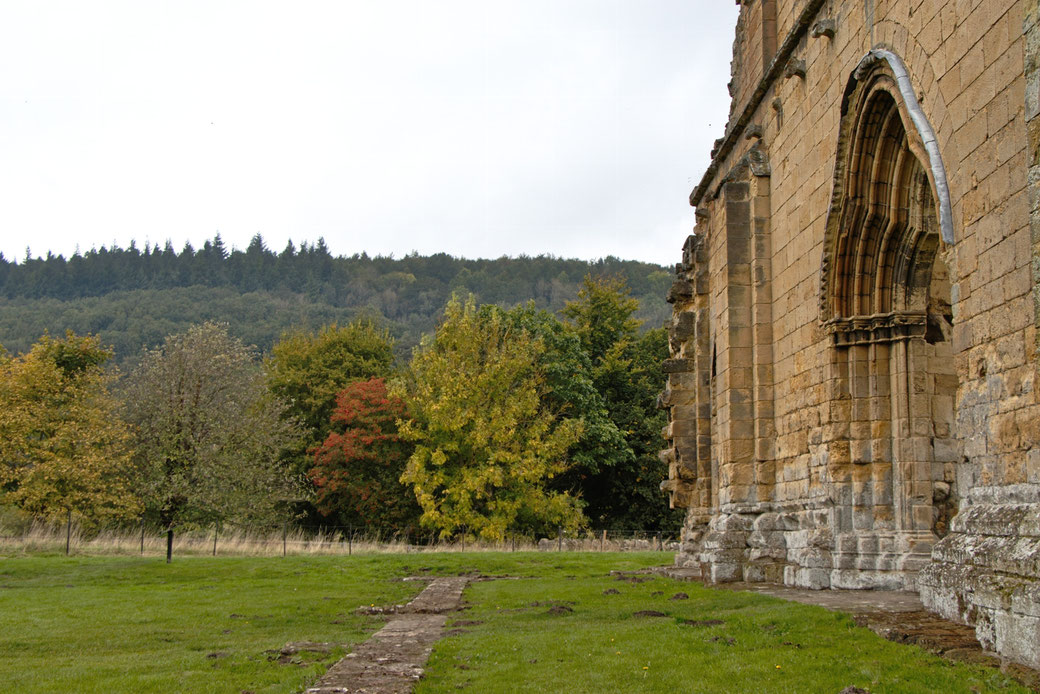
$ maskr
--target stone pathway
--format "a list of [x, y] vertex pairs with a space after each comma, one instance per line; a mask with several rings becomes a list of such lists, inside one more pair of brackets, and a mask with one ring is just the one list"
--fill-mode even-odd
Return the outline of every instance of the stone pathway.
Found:
[[316, 684], [306, 690], [306, 694], [407, 694], [423, 674], [423, 667], [428, 659], [435, 641], [441, 637], [447, 617], [444, 613], [458, 609], [463, 591], [471, 577], [437, 577], [414, 599], [404, 606], [391, 611], [394, 615], [384, 627], [333, 666]]

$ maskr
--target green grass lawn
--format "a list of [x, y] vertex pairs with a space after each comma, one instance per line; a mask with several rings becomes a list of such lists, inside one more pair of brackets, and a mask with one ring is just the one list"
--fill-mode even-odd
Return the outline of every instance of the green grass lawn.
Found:
[[[887, 643], [835, 613], [751, 594], [716, 590], [660, 578], [641, 583], [616, 581], [607, 572], [667, 563], [671, 556], [661, 553], [562, 553], [371, 554], [351, 557], [183, 558], [167, 566], [162, 560], [119, 557], [0, 557], [0, 692], [299, 692], [343, 653], [335, 652], [316, 662], [282, 664], [265, 652], [295, 640], [355, 644], [380, 627], [383, 619], [354, 614], [359, 605], [402, 603], [421, 590], [422, 584], [395, 580], [408, 575], [470, 572], [521, 577], [473, 583], [464, 595], [469, 608], [454, 619], [480, 622], [442, 640], [435, 648], [421, 693], [468, 690], [472, 692], [835, 692], [852, 683], [875, 692], [1021, 691], [996, 671], [946, 663], [915, 648]], [[634, 617], [639, 610], [658, 610], [667, 617]], [[720, 620], [722, 624], [683, 625], [680, 620]], [[689, 600], [668, 600], [679, 590], [689, 594]]]
[[292, 692], [303, 688], [344, 652], [330, 654], [325, 665], [283, 665], [269, 659], [264, 650], [281, 648], [287, 641], [358, 642], [380, 626], [381, 621], [353, 614], [359, 604], [405, 601], [422, 586], [388, 580], [398, 574], [392, 564], [366, 560], [185, 558], [168, 565], [157, 559], [32, 557], [0, 560], [0, 690], [16, 692]]
[[[436, 645], [425, 678], [416, 692], [589, 692], [822, 693], [835, 694], [851, 684], [878, 693], [1028, 692], [994, 669], [950, 663], [914, 647], [892, 643], [854, 625], [848, 616], [755, 594], [716, 589], [659, 577], [637, 584], [606, 576], [611, 561], [602, 562], [595, 555], [544, 556], [547, 571], [538, 579], [472, 583], [464, 596], [471, 607], [455, 620], [465, 625]], [[645, 611], [662, 612], [666, 616], [638, 616]], [[680, 591], [690, 599], [671, 600]]]

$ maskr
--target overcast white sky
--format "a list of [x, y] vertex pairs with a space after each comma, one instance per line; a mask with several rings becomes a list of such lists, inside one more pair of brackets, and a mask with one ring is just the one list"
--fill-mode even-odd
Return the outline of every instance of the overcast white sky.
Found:
[[198, 245], [218, 232], [228, 245], [243, 248], [258, 231], [273, 250], [323, 236], [334, 255], [444, 252], [469, 257], [551, 253], [563, 257], [597, 258], [608, 255], [673, 264], [694, 221], [686, 198], [706, 167], [712, 141], [723, 133], [728, 105], [726, 87], [737, 8], [732, 1], [702, 0], [340, 0], [336, 2], [143, 2], [8, 0], [0, 4], [0, 249], [8, 259], [76, 251], [131, 241]]

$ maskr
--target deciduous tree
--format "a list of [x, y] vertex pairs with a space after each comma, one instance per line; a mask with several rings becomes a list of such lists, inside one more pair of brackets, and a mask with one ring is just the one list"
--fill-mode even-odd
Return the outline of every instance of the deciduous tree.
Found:
[[422, 522], [448, 536], [464, 532], [499, 540], [511, 531], [539, 529], [564, 525], [574, 529], [582, 523], [579, 501], [569, 494], [549, 489], [550, 480], [570, 468], [567, 452], [581, 434], [581, 423], [549, 409], [542, 398], [546, 381], [536, 365], [545, 346], [528, 332], [507, 324], [497, 312], [479, 313], [472, 299], [463, 304], [454, 298], [446, 305], [444, 318], [432, 339], [426, 339], [413, 356], [407, 380], [407, 402], [413, 419], [401, 423], [401, 434], [416, 445], [401, 480], [411, 485], [423, 511]]
[[251, 350], [229, 335], [225, 325], [207, 323], [191, 327], [186, 333], [168, 337], [160, 348], [145, 352], [140, 365], [130, 377], [126, 392], [127, 414], [136, 427], [137, 454], [142, 473], [142, 485], [149, 510], [172, 532], [173, 526], [228, 519], [240, 522], [265, 522], [284, 517], [286, 503], [299, 497], [298, 480], [279, 463], [279, 451], [299, 435], [292, 421], [281, 417], [285, 406], [269, 393], [262, 371]]
[[607, 407], [610, 419], [625, 438], [631, 456], [619, 458], [617, 465], [589, 477], [588, 484], [598, 502], [593, 522], [602, 527], [653, 529], [678, 527], [681, 512], [668, 509], [667, 497], [658, 487], [667, 475], [667, 470], [656, 454], [661, 444], [661, 430], [667, 421], [664, 413], [656, 408], [656, 400], [664, 382], [662, 363], [668, 353], [666, 332], [661, 327], [639, 335], [640, 322], [633, 317], [639, 302], [630, 297], [624, 281], [618, 278], [594, 278], [587, 275], [577, 300], [568, 303], [563, 312], [568, 326], [579, 338], [590, 359], [592, 380]]
[[119, 406], [108, 390], [112, 377], [101, 368], [111, 355], [94, 336], [81, 337], [69, 332], [64, 339], [55, 340], [46, 335], [27, 353], [14, 358], [4, 354], [0, 358], [0, 488], [3, 499], [39, 516], [56, 517], [72, 511], [92, 522], [136, 514], [141, 506], [131, 491], [131, 466], [128, 428], [117, 415]]
[[632, 316], [639, 307], [639, 301], [631, 296], [623, 278], [586, 275], [576, 301], [568, 301], [562, 312], [568, 325], [579, 337], [594, 366], [598, 365], [611, 351], [634, 341], [641, 323]]
[[272, 392], [287, 403], [286, 413], [300, 422], [305, 434], [296, 450], [292, 451], [293, 463], [301, 473], [310, 467], [311, 459], [306, 450], [322, 445], [329, 434], [338, 393], [354, 381], [388, 377], [393, 363], [393, 343], [387, 331], [379, 328], [371, 320], [359, 319], [345, 326], [330, 324], [315, 333], [300, 330], [283, 334], [281, 340], [274, 345], [270, 356], [265, 362], [269, 386]]
[[400, 482], [400, 478], [413, 447], [398, 434], [398, 420], [407, 418], [406, 408], [400, 397], [388, 395], [384, 379], [374, 378], [349, 384], [337, 396], [337, 405], [332, 417], [333, 430], [314, 454], [314, 463], [309, 475], [316, 488], [315, 505], [323, 515], [333, 517], [340, 523], [385, 532], [405, 532], [417, 525], [420, 510], [411, 489]]
[[606, 402], [597, 389], [591, 360], [577, 332], [569, 329], [554, 315], [529, 304], [504, 311], [496, 306], [485, 306], [480, 310], [501, 312], [505, 321], [513, 327], [527, 332], [541, 341], [543, 348], [538, 356], [537, 367], [544, 379], [543, 402], [548, 408], [582, 422], [582, 434], [567, 452], [572, 465], [565, 473], [554, 477], [549, 487], [581, 497], [585, 515], [596, 527], [606, 527], [609, 514], [626, 501], [612, 496], [616, 491], [611, 481], [616, 471], [627, 470], [634, 459], [634, 454], [625, 436], [611, 419]]

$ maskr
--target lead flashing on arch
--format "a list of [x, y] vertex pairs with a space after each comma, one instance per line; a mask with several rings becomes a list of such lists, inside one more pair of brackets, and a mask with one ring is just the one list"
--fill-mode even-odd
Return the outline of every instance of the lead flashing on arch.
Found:
[[876, 48], [869, 51], [860, 61], [853, 74], [857, 80], [874, 63], [881, 60], [885, 61], [891, 70], [912, 122], [921, 138], [929, 159], [929, 165], [936, 190], [936, 196], [938, 200], [940, 235], [944, 243], [953, 245], [954, 241], [952, 208], [945, 168], [940, 154], [938, 142], [933, 129], [922, 109], [913, 88], [905, 65], [898, 55], [884, 48]]

